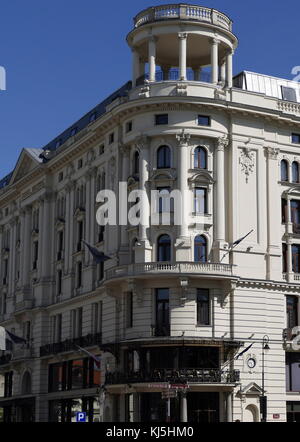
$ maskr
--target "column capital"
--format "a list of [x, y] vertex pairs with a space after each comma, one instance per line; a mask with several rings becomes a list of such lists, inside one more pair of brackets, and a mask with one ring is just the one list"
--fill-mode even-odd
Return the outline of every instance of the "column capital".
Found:
[[212, 45], [216, 45], [220, 44], [220, 40], [216, 38], [212, 38], [211, 41]]
[[147, 135], [142, 135], [136, 139], [134, 144], [137, 149], [142, 150], [148, 147], [150, 139]]
[[178, 38], [181, 39], [186, 39], [188, 34], [185, 32], [179, 32], [178, 34]]
[[191, 138], [191, 134], [185, 132], [185, 129], [181, 129], [183, 130], [178, 134], [176, 134], [176, 139], [179, 145], [179, 146], [183, 147], [184, 146], [188, 146], [190, 138]]
[[121, 143], [119, 143], [119, 149], [120, 153], [124, 156], [129, 156], [130, 154], [130, 145], [125, 144]]
[[158, 39], [158, 37], [153, 35], [150, 35], [148, 39], [149, 43], [150, 42], [156, 43]]
[[278, 160], [277, 159], [280, 152], [280, 149], [278, 148], [273, 147], [269, 146], [266, 146], [264, 147], [266, 156], [270, 159]]
[[224, 151], [226, 147], [227, 148], [229, 144], [229, 140], [227, 135], [224, 135], [224, 136], [217, 138], [217, 150], [219, 150]]

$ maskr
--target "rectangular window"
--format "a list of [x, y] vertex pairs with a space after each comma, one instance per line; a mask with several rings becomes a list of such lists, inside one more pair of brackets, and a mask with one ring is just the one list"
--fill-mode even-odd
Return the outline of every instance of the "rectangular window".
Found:
[[197, 289], [197, 324], [200, 325], [208, 325], [210, 324], [209, 311], [209, 290], [207, 289]]
[[62, 182], [63, 180], [63, 175], [64, 177], [63, 172], [60, 172], [58, 175], [58, 182]]
[[59, 314], [51, 317], [51, 342], [54, 343], [61, 342], [62, 334], [62, 316], [63, 315]]
[[194, 212], [197, 214], [203, 214], [207, 213], [207, 189], [203, 188], [195, 188], [194, 191]]
[[133, 326], [133, 294], [132, 292], [128, 292], [126, 295], [126, 327], [128, 328], [132, 328]]
[[4, 376], [4, 397], [12, 397], [13, 391], [13, 371], [8, 371], [10, 372], [6, 372]]
[[298, 244], [292, 244], [292, 271], [295, 273], [300, 273], [300, 245]]
[[283, 273], [286, 273], [287, 271], [287, 245], [288, 244], [284, 243], [282, 245], [282, 269]]
[[57, 295], [61, 295], [62, 291], [62, 271], [60, 268], [57, 273]]
[[104, 144], [103, 144], [99, 146], [99, 155], [105, 154], [104, 153]]
[[112, 144], [114, 141], [114, 133], [113, 131], [110, 135], [109, 133], [109, 144]]
[[291, 216], [291, 221], [293, 225], [293, 233], [299, 234], [300, 232], [300, 200], [291, 200], [290, 204]]
[[84, 160], [80, 159], [79, 158], [77, 168], [80, 169], [83, 167], [83, 161]]
[[126, 123], [125, 129], [126, 133], [131, 132], [132, 130], [132, 121], [130, 121]]
[[198, 125], [203, 126], [210, 126], [211, 124], [211, 120], [210, 116], [198, 115]]
[[58, 246], [58, 250], [57, 259], [59, 262], [62, 258], [64, 242], [64, 231], [62, 230], [61, 229], [58, 233], [57, 242]]
[[157, 190], [159, 192], [158, 199], [158, 205], [157, 209], [158, 213], [165, 213], [174, 212], [174, 199], [170, 197], [171, 188], [169, 187], [158, 187]]
[[285, 223], [287, 220], [287, 200], [283, 198], [281, 200], [281, 207], [282, 219], [282, 223]]
[[23, 325], [23, 338], [27, 341], [28, 345], [30, 343], [31, 335], [31, 323], [30, 321], [26, 321]]
[[100, 301], [100, 302], [92, 304], [92, 320], [91, 325], [92, 323], [92, 333], [94, 334], [103, 332], [102, 331], [102, 301]]
[[77, 330], [76, 335], [77, 333], [77, 337], [81, 337], [82, 335], [83, 317], [83, 309], [82, 307], [77, 309], [77, 325], [76, 323]]
[[82, 245], [83, 233], [84, 227], [83, 222], [82, 220], [77, 222], [77, 252], [81, 251], [82, 249]]
[[292, 133], [292, 143], [299, 144], [300, 144], [300, 134]]
[[290, 329], [298, 325], [298, 297], [294, 296], [287, 296], [286, 299], [286, 303], [287, 323], [287, 328]]
[[168, 123], [168, 114], [159, 114], [155, 115], [155, 125], [167, 125]]
[[82, 286], [82, 263], [80, 260], [77, 264], [77, 285], [76, 283], [77, 288], [83, 287]]
[[170, 334], [169, 308], [169, 288], [157, 288], [156, 291], [156, 319], [155, 336], [169, 336]]
[[[286, 352], [286, 390], [289, 391], [300, 392], [300, 354], [297, 352]], [[299, 406], [299, 410], [300, 412], [300, 408]]]
[[36, 270], [37, 269], [38, 253], [38, 241], [35, 241], [33, 244], [33, 270]]

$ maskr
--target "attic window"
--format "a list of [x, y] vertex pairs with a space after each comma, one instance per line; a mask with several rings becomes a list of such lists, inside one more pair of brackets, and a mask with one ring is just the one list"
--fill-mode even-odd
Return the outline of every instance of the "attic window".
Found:
[[90, 115], [89, 122], [92, 122], [96, 120], [96, 112], [94, 112]]
[[62, 142], [62, 140], [60, 139], [56, 141], [55, 148], [57, 148], [61, 146]]
[[99, 155], [105, 154], [104, 153], [104, 144], [102, 144], [101, 146], [100, 144], [99, 151]]
[[296, 92], [294, 88], [293, 88], [282, 86], [281, 85], [282, 95], [283, 100], [293, 102], [297, 102]]
[[77, 127], [75, 127], [71, 129], [71, 131], [70, 135], [73, 136], [77, 133], [78, 130]]
[[58, 182], [64, 181], [63, 180], [63, 172], [60, 172], [58, 175]]
[[78, 161], [78, 169], [81, 169], [83, 165], [83, 161], [84, 160], [80, 159]]

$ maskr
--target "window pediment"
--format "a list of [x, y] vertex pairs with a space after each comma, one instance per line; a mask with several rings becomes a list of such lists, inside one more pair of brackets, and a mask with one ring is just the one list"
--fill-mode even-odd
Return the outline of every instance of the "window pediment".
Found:
[[189, 183], [192, 184], [206, 183], [207, 184], [214, 184], [215, 182], [209, 172], [205, 170], [202, 170], [198, 172], [193, 174], [188, 180]]
[[154, 169], [151, 174], [150, 176], [150, 180], [161, 181], [174, 181], [176, 178], [176, 170], [174, 169], [166, 169], [163, 171], [160, 169]]

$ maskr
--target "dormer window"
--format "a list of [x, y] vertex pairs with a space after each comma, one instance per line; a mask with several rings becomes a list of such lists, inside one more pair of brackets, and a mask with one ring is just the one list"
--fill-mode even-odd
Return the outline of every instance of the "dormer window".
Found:
[[71, 131], [70, 135], [73, 136], [77, 133], [78, 129], [79, 128], [75, 127], [71, 129]]
[[89, 120], [89, 122], [92, 122], [96, 120], [96, 116], [97, 116], [96, 112], [94, 112], [90, 115]]

